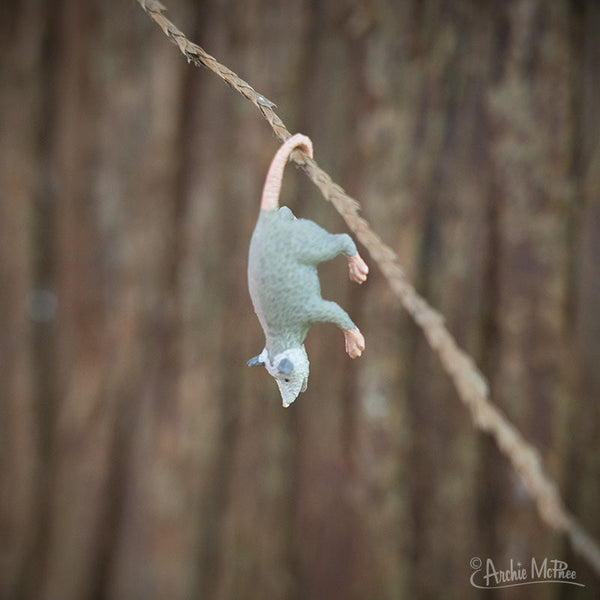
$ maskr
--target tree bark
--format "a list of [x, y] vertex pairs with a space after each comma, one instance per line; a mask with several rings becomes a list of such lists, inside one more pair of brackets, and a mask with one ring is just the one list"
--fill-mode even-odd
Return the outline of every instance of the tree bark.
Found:
[[[134, 3], [6, 1], [0, 10], [0, 270], [0, 599], [77, 599], [450, 598], [480, 597], [469, 582], [471, 557], [492, 558], [497, 565], [546, 557], [567, 560], [585, 589], [548, 584], [498, 591], [506, 598], [597, 597], [600, 584], [579, 556], [545, 526], [518, 478], [491, 441], [477, 432], [422, 334], [403, 313], [377, 268], [360, 288], [348, 282], [345, 261], [337, 259], [320, 267], [323, 295], [346, 308], [367, 339], [364, 357], [350, 362], [337, 329], [317, 324], [306, 339], [312, 369], [308, 390], [287, 410], [281, 408], [276, 387], [264, 370], [244, 367], [265, 343], [246, 288], [246, 260], [266, 168], [279, 145], [255, 110], [209, 72], [193, 68]], [[430, 0], [291, 3], [171, 0], [168, 14], [188, 36], [279, 104], [279, 112], [291, 129], [311, 136], [318, 162], [358, 200], [375, 231], [398, 252], [411, 282], [446, 318], [446, 325], [490, 380], [492, 399], [539, 450], [566, 503], [592, 535], [600, 538], [600, 453], [600, 372], [600, 201], [599, 120], [600, 8], [591, 0], [482, 2]], [[281, 202], [333, 232], [344, 232], [344, 223], [304, 177], [287, 167]]]

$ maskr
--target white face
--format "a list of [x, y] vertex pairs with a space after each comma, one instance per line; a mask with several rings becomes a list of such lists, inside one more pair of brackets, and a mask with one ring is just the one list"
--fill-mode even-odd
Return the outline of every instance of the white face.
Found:
[[304, 392], [307, 388], [307, 379], [309, 378], [295, 368], [288, 374], [278, 374], [274, 377], [280, 391], [283, 406], [287, 407], [298, 397], [299, 393]]
[[287, 407], [303, 392], [307, 389], [307, 385], [309, 372], [309, 362], [304, 347], [286, 350], [275, 357], [271, 366], [266, 360], [265, 366], [269, 372], [275, 379], [281, 394], [283, 407]]

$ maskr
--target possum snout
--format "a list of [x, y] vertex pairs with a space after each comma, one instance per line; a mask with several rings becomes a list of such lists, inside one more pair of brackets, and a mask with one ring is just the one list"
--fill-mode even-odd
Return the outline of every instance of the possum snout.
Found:
[[271, 360], [268, 352], [265, 348], [262, 353], [248, 361], [248, 366], [264, 366], [270, 374], [274, 377], [280, 392], [282, 399], [282, 406], [287, 407], [293, 403], [300, 393], [306, 391], [308, 382], [309, 368], [309, 361], [304, 346], [286, 350], [277, 355]]

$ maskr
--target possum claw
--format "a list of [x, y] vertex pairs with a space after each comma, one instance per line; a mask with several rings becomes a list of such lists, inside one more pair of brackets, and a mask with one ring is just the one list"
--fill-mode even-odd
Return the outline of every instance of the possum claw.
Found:
[[345, 342], [345, 348], [348, 355], [353, 359], [361, 356], [362, 352], [365, 348], [365, 341], [363, 336], [358, 328], [356, 329], [348, 330], [344, 330]]
[[367, 265], [358, 253], [352, 257], [348, 257], [349, 277], [351, 281], [361, 284], [366, 281], [369, 270]]

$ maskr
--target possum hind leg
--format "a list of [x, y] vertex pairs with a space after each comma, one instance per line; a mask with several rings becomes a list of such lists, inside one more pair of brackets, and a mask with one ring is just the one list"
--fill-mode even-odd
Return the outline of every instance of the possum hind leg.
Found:
[[315, 265], [333, 258], [340, 254], [344, 254], [348, 261], [349, 277], [351, 281], [361, 284], [367, 279], [369, 268], [358, 252], [355, 243], [348, 234], [331, 234], [311, 221], [307, 220], [300, 220], [296, 226], [297, 230], [301, 232], [305, 242], [299, 251], [299, 260]]
[[361, 284], [366, 281], [369, 270], [368, 266], [362, 258], [357, 252], [354, 256], [348, 256], [347, 259], [348, 260], [349, 276], [350, 280], [359, 284]]
[[351, 358], [356, 358], [360, 356], [365, 348], [365, 340], [361, 333], [345, 311], [335, 302], [320, 299], [320, 301], [311, 307], [310, 314], [310, 319], [312, 323], [321, 322], [329, 322], [334, 324], [343, 330], [345, 338], [345, 347], [346, 351]]

